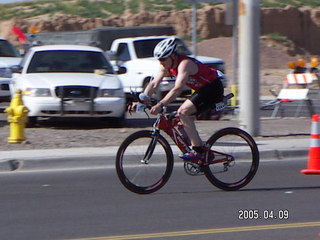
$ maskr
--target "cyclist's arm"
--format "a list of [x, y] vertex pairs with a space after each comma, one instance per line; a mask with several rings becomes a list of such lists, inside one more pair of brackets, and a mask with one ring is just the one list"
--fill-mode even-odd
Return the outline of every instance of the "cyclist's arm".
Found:
[[194, 75], [198, 70], [198, 68], [196, 64], [189, 60], [185, 60], [180, 63], [180, 64], [178, 68], [178, 74], [176, 78], [175, 85], [168, 93], [160, 102], [164, 105], [168, 105], [169, 104], [177, 98], [182, 92], [190, 76], [190, 75]]
[[145, 89], [144, 92], [146, 95], [150, 96], [156, 91], [162, 80], [165, 75], [166, 71], [161, 65], [160, 68], [158, 72], [155, 76], [149, 83]]
[[198, 68], [196, 64], [189, 60], [185, 60], [180, 63], [180, 64], [178, 68], [178, 74], [176, 78], [175, 85], [166, 95], [159, 103], [151, 108], [151, 114], [158, 114], [161, 110], [162, 106], [166, 106], [176, 99], [182, 92], [184, 87], [189, 79], [190, 75], [194, 75], [198, 70]]

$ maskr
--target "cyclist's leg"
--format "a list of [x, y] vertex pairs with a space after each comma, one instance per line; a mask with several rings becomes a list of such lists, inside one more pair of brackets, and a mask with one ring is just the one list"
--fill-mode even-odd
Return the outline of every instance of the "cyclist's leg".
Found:
[[179, 108], [177, 112], [183, 125], [184, 125], [184, 128], [190, 139], [192, 146], [200, 146], [202, 145], [202, 141], [196, 128], [195, 123], [195, 115], [197, 111], [196, 107], [193, 103], [193, 102], [188, 99], [179, 107]]
[[224, 91], [222, 83], [219, 79], [211, 83], [191, 95], [190, 98], [185, 101], [178, 110], [178, 113], [192, 144], [192, 146], [196, 148], [196, 150], [201, 151], [202, 142], [195, 125], [195, 118], [196, 118], [195, 114], [206, 110], [211, 107], [216, 103], [222, 101], [223, 97], [223, 93]]
[[200, 113], [208, 109], [208, 108], [212, 108], [216, 103], [223, 101], [224, 90], [222, 82], [218, 79], [217, 80], [209, 84], [202, 88], [198, 91], [191, 95], [189, 99], [193, 102], [197, 109], [197, 113]]

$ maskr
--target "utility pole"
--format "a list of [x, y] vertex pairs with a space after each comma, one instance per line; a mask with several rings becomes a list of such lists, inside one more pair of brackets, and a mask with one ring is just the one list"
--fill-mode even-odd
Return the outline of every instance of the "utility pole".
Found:
[[193, 54], [195, 56], [197, 56], [197, 10], [196, 1], [192, 1], [192, 38]]
[[233, 24], [232, 33], [232, 58], [233, 72], [231, 86], [231, 91], [234, 95], [234, 96], [231, 100], [231, 105], [233, 106], [237, 106], [238, 104], [237, 100], [238, 96], [238, 82], [239, 84], [238, 77], [238, 71], [239, 67], [238, 60], [239, 62], [238, 55], [239, 57], [238, 50], [239, 49], [238, 42], [239, 44], [238, 37], [238, 25], [239, 19], [238, 21], [239, 15], [238, 16], [239, 9], [239, 5], [238, 0], [233, 0], [232, 3]]
[[191, 2], [192, 4], [192, 41], [193, 54], [196, 56], [197, 54], [197, 17], [197, 3], [204, 2], [214, 3], [223, 2], [228, 3], [226, 2], [239, 1], [237, 0], [186, 0], [187, 2]]
[[260, 44], [259, 45], [260, 37], [260, 11], [259, 0], [240, 0], [239, 3], [239, 73], [239, 88], [240, 126], [253, 136], [258, 136], [260, 129], [259, 99], [260, 79], [260, 56], [259, 52]]

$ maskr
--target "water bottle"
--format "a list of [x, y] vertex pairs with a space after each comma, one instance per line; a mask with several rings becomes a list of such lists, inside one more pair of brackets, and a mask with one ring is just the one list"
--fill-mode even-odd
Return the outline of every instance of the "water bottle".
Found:
[[136, 113], [141, 114], [145, 114], [145, 104], [139, 103], [136, 105]]

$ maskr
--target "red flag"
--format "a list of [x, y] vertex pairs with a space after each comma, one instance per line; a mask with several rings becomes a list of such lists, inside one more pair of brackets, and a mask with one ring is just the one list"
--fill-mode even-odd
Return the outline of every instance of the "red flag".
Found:
[[18, 28], [19, 27], [13, 26], [11, 30], [11, 32], [18, 36], [19, 42], [21, 43], [25, 43], [26, 37], [27, 39], [26, 35]]

